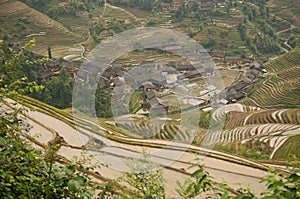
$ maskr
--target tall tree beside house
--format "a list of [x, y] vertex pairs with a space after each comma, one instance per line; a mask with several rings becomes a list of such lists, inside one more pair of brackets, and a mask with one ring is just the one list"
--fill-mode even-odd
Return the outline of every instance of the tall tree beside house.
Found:
[[52, 47], [48, 46], [48, 58], [51, 59], [52, 59], [52, 55], [51, 48]]

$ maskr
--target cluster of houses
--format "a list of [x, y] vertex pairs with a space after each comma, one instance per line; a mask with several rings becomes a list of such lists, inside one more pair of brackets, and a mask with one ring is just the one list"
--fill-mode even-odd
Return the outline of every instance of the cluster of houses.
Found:
[[165, 101], [161, 99], [158, 90], [158, 88], [161, 88], [160, 85], [154, 85], [156, 84], [149, 81], [148, 82], [144, 82], [140, 88], [144, 95], [144, 102], [142, 103], [142, 107], [147, 109], [151, 109], [151, 111], [153, 114], [160, 115], [160, 114], [168, 112], [169, 107], [168, 102]]
[[183, 4], [190, 2], [194, 2], [198, 3], [200, 11], [206, 12], [210, 11], [214, 9], [217, 3], [223, 3], [226, 1], [224, 0], [172, 0], [172, 2], [170, 3], [163, 3], [161, 4], [161, 8], [165, 11], [167, 11], [174, 7], [177, 7]]
[[112, 88], [112, 96], [111, 100], [114, 101], [123, 100], [126, 96], [126, 95], [134, 90], [138, 90], [143, 93], [144, 99], [142, 106], [147, 109], [151, 109], [151, 113], [159, 114], [168, 111], [169, 107], [167, 102], [161, 99], [160, 94], [168, 88], [172, 88], [181, 83], [182, 82], [202, 77], [213, 76], [215, 73], [214, 69], [196, 69], [193, 65], [180, 62], [163, 62], [157, 63], [150, 61], [144, 61], [139, 66], [127, 71], [125, 68], [119, 65], [111, 66], [102, 74], [98, 75], [99, 82], [98, 86], [102, 89]]
[[236, 102], [247, 96], [247, 95], [251, 89], [254, 85], [256, 83], [260, 82], [263, 78], [259, 76], [259, 73], [262, 72], [262, 73], [267, 72], [264, 70], [260, 71], [258, 68], [254, 68], [246, 72], [246, 74], [241, 77], [240, 80], [239, 80], [234, 83], [226, 90], [226, 94], [225, 94], [227, 102]]
[[80, 64], [82, 63], [78, 62], [63, 62], [61, 63], [57, 61], [53, 60], [48, 60], [50, 61], [44, 62], [41, 65], [41, 72], [38, 77], [38, 82], [40, 82], [43, 80], [49, 80], [53, 77], [58, 75], [61, 69], [61, 68], [65, 68], [67, 72], [71, 75], [71, 77], [75, 78], [77, 72], [78, 72]]
[[211, 55], [214, 60], [222, 61], [226, 63], [228, 65], [237, 65], [241, 63], [242, 61], [241, 57], [237, 56], [231, 56], [227, 55], [225, 51], [221, 50], [212, 50], [214, 51], [207, 50], [207, 52]]
[[[213, 68], [206, 68], [201, 65], [200, 67], [196, 68], [190, 63], [186, 63], [173, 61], [156, 63], [152, 61], [143, 61], [139, 67], [131, 68], [126, 68], [121, 65], [110, 65], [110, 60], [104, 60], [103, 63], [97, 63], [93, 70], [81, 67], [81, 71], [85, 74], [81, 74], [82, 77], [77, 77], [84, 82], [89, 82], [89, 78], [94, 78], [97, 80], [98, 88], [103, 89], [111, 88], [112, 92], [111, 101], [122, 100], [125, 96], [129, 94], [134, 90], [138, 90], [143, 93], [144, 99], [141, 106], [156, 114], [161, 114], [169, 111], [169, 104], [161, 98], [159, 94], [167, 89], [180, 85], [180, 83], [199, 78], [204, 78], [214, 76], [216, 72]], [[224, 91], [222, 92], [220, 96], [224, 96], [220, 102], [224, 104], [229, 103], [233, 103], [245, 97], [255, 83], [261, 81], [260, 72], [265, 73], [264, 69], [260, 70], [260, 64], [258, 63], [253, 65], [253, 68], [250, 70], [237, 81]], [[210, 56], [215, 60], [220, 60], [225, 62], [229, 65], [238, 65], [242, 62], [241, 58], [233, 56], [226, 56], [226, 51], [216, 50], [211, 51], [203, 49], [198, 52], [193, 52], [190, 57], [192, 60], [194, 55], [195, 57], [194, 63], [203, 62], [197, 59], [205, 59]], [[60, 69], [63, 67], [75, 78], [79, 68], [69, 62], [61, 64], [54, 61], [48, 61], [50, 62], [43, 63], [41, 67], [43, 72], [39, 79], [48, 79], [55, 75], [59, 74]], [[160, 44], [159, 48], [168, 49], [172, 52], [178, 52], [182, 50], [181, 46], [177, 45], [172, 41], [166, 43]], [[200, 97], [212, 92], [217, 88], [212, 87], [207, 90], [200, 92]], [[103, 71], [97, 71], [99, 65], [108, 65], [110, 66]], [[158, 44], [144, 45], [145, 49], [157, 48]]]

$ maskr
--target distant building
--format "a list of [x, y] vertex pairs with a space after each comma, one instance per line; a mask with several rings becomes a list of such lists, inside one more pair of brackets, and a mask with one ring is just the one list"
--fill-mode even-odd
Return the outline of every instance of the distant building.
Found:
[[189, 65], [184, 65], [180, 63], [181, 64], [178, 64], [175, 66], [176, 70], [181, 71], [191, 71], [195, 70], [195, 67], [193, 65], [187, 64]]
[[196, 70], [192, 70], [194, 71], [187, 71], [184, 73], [185, 77], [185, 78], [192, 79], [196, 78], [201, 77], [201, 74]]
[[208, 112], [213, 110], [213, 108], [211, 107], [206, 107], [208, 108], [203, 108], [202, 111], [204, 112]]
[[145, 93], [147, 100], [151, 100], [153, 98], [158, 97], [158, 92], [156, 90], [152, 89], [145, 92]]
[[245, 97], [247, 95], [244, 93], [240, 92], [233, 88], [230, 89], [230, 90], [226, 92], [226, 100], [233, 102], [237, 101]]
[[239, 64], [241, 63], [241, 58], [236, 56], [226, 56], [225, 58], [226, 64], [230, 65]]
[[142, 87], [142, 88], [145, 93], [150, 90], [153, 89], [157, 88], [156, 87], [153, 83], [149, 82], [144, 82], [146, 83], [143, 83], [141, 87]]
[[170, 3], [161, 3], [161, 8], [163, 11], [167, 11], [171, 9], [170, 8], [172, 7], [172, 4]]
[[212, 51], [212, 57], [214, 58], [225, 59], [226, 53], [225, 51], [219, 50], [216, 50]]
[[168, 112], [169, 107], [168, 104], [168, 103], [161, 99], [157, 97], [153, 97], [155, 98], [150, 99], [148, 102], [150, 106], [149, 108], [150, 108], [152, 113], [158, 115], [160, 115], [164, 113]]
[[201, 2], [200, 9], [201, 11], [206, 12], [213, 10], [215, 7], [214, 1], [212, 0], [202, 0]]
[[226, 105], [224, 104], [228, 104], [229, 101], [225, 99], [220, 99], [219, 101], [220, 103]]

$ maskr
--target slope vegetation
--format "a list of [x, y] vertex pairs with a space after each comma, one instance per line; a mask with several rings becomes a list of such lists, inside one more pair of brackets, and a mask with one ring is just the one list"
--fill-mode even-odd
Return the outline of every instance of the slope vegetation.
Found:
[[52, 19], [40, 12], [33, 9], [25, 4], [18, 1], [9, 1], [5, 2], [1, 1], [0, 4], [1, 7], [0, 12], [1, 34], [14, 37], [12, 39], [16, 41], [20, 41], [24, 43], [31, 39], [35, 38], [38, 45], [31, 49], [38, 54], [47, 55], [47, 49], [50, 45], [53, 53], [52, 54], [54, 57], [59, 56], [59, 58], [62, 54], [66, 54], [70, 53], [67, 51], [68, 47], [72, 47], [76, 44], [83, 40], [81, 37], [76, 34], [71, 32], [67, 29], [60, 23]]
[[263, 82], [255, 88], [249, 98], [247, 98], [241, 102], [247, 105], [257, 106], [269, 108], [270, 107], [299, 107], [300, 101], [300, 49], [299, 47], [294, 50], [279, 57], [267, 63], [265, 67], [269, 72], [269, 74], [264, 82]]

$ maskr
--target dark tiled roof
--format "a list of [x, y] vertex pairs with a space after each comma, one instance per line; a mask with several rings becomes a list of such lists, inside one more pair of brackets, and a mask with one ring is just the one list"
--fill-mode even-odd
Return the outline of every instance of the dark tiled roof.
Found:
[[158, 96], [158, 92], [155, 90], [151, 89], [151, 90], [146, 91], [146, 96], [149, 100], [150, 99], [154, 98]]

